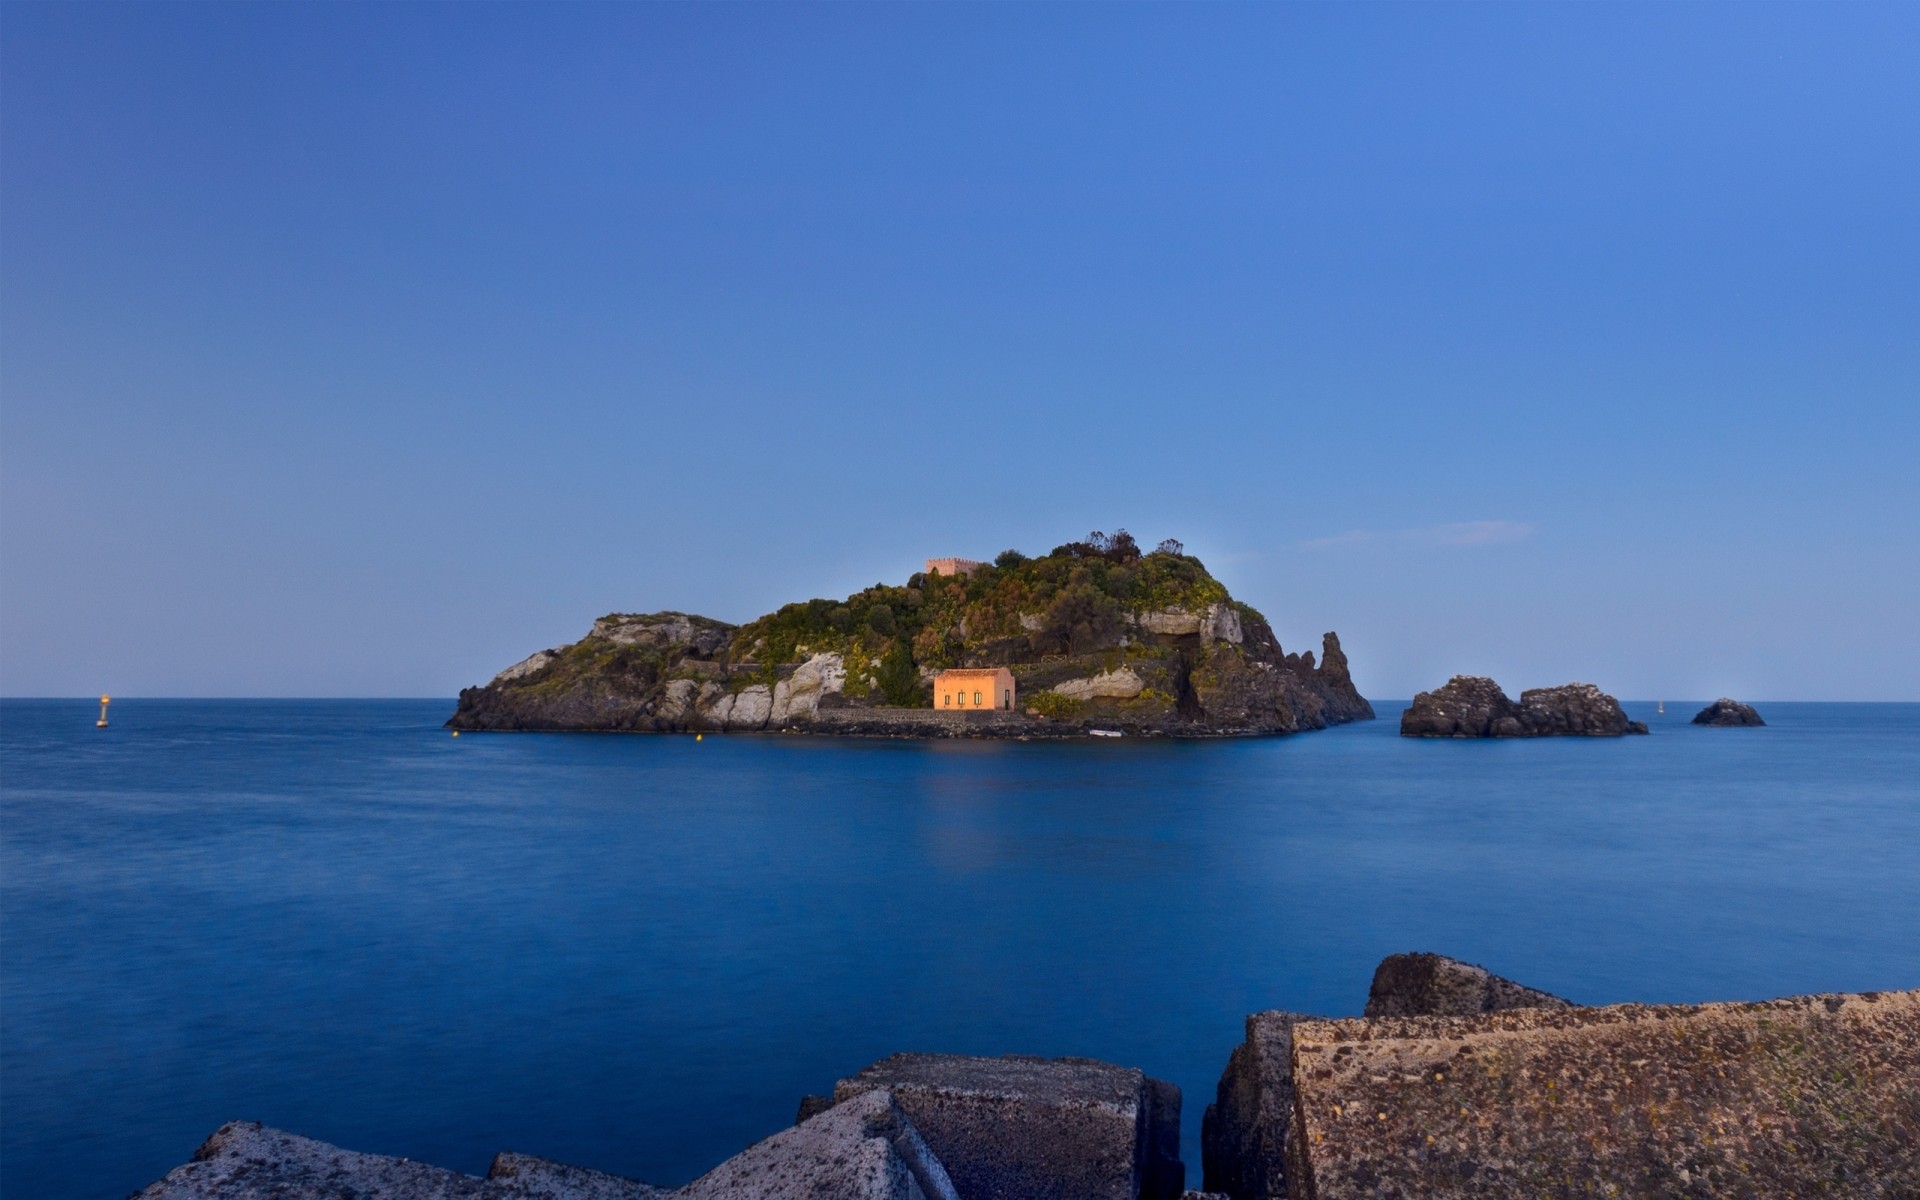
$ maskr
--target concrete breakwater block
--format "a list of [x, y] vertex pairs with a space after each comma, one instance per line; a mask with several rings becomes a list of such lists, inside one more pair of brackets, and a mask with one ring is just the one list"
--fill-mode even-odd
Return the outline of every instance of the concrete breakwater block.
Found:
[[855, 1096], [816, 1118], [753, 1145], [684, 1188], [674, 1191], [594, 1170], [512, 1152], [497, 1154], [485, 1179], [402, 1159], [350, 1151], [254, 1123], [232, 1122], [216, 1132], [190, 1161], [138, 1194], [135, 1200], [662, 1200], [670, 1196], [683, 1200], [820, 1200], [960, 1200], [940, 1163], [884, 1090]]
[[192, 1160], [135, 1195], [135, 1200], [252, 1200], [271, 1197], [308, 1197], [349, 1200], [485, 1200], [487, 1183], [483, 1179], [407, 1160], [350, 1151], [251, 1122], [231, 1122], [221, 1127], [199, 1148]]
[[[1278, 1010], [1249, 1015], [1245, 1039], [1232, 1053], [1202, 1124], [1203, 1186], [1241, 1200], [1278, 1200], [1289, 1196], [1286, 1145], [1295, 1106], [1292, 1057], [1295, 1026], [1325, 1018]], [[1375, 970], [1365, 1011], [1366, 1016], [1464, 1014], [1534, 1006], [1569, 1007], [1568, 1001], [1493, 974], [1484, 968], [1429, 952], [1388, 955]]]
[[1178, 1200], [1184, 1186], [1184, 1166], [1179, 1159], [1180, 1092], [1176, 1086], [1146, 1077], [1142, 1071], [1087, 1059], [900, 1054], [882, 1060], [835, 1086], [836, 1103], [878, 1087], [888, 1091], [947, 1169], [962, 1200]]
[[681, 1189], [669, 1190], [578, 1166], [512, 1152], [497, 1154], [485, 1179], [397, 1158], [355, 1152], [253, 1123], [223, 1125], [189, 1162], [139, 1194], [137, 1200], [633, 1200], [996, 1200], [1002, 1197], [1073, 1200], [1179, 1200], [1185, 1180], [1179, 1153], [1180, 1092], [1135, 1070], [1083, 1059], [986, 1058], [897, 1054], [838, 1084], [833, 1097], [807, 1097], [799, 1123], [747, 1148]]
[[587, 1168], [514, 1152], [500, 1152], [493, 1160], [487, 1176], [485, 1200], [659, 1200], [671, 1194], [669, 1190]]
[[721, 1164], [673, 1195], [684, 1200], [718, 1200], [723, 1197], [767, 1200], [961, 1200], [941, 1162], [885, 1090], [866, 1090], [800, 1124], [769, 1137]]
[[1920, 992], [1806, 996], [1756, 1003], [1520, 1009], [1469, 1016], [1397, 1017], [1297, 1023], [1292, 1028], [1295, 1120], [1287, 1135], [1289, 1195], [1295, 1200], [1393, 1196], [1497, 1199], [1548, 1195], [1737, 1197], [1766, 1200], [1819, 1196], [1920, 1197]]
[[135, 1195], [134, 1200], [658, 1200], [669, 1191], [618, 1176], [508, 1151], [497, 1155], [486, 1179], [404, 1159], [352, 1151], [252, 1122], [231, 1122], [217, 1130], [187, 1163]]
[[1294, 1101], [1291, 1063], [1292, 1031], [1295, 1024], [1320, 1018], [1279, 1010], [1252, 1014], [1245, 1019], [1245, 1040], [1234, 1048], [1218, 1085], [1215, 1102], [1206, 1108], [1202, 1124], [1203, 1186], [1210, 1192], [1226, 1193], [1236, 1200], [1280, 1200], [1288, 1195], [1285, 1141], [1292, 1119]]
[[1377, 966], [1363, 1015], [1368, 1016], [1461, 1015], [1533, 1007], [1572, 1007], [1569, 1001], [1493, 974], [1483, 967], [1429, 952], [1390, 955]]

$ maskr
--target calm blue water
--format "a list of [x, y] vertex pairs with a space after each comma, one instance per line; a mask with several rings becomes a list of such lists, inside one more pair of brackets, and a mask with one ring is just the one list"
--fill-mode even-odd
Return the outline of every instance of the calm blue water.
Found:
[[448, 702], [118, 702], [103, 734], [85, 702], [0, 702], [0, 983], [0, 1189], [9, 1197], [120, 1197], [179, 1163], [223, 1120], [251, 1118], [345, 1145], [479, 1172], [496, 1149], [514, 1148], [675, 1184], [790, 1121], [799, 1096], [896, 1049], [1086, 1055], [1144, 1067], [1186, 1091], [1188, 1179], [1199, 1185], [1198, 1120], [1247, 1012], [1268, 1007], [1356, 1013], [1377, 958], [1396, 950], [1436, 948], [1582, 1001], [1681, 1001], [1920, 986], [1920, 705], [1762, 705], [1766, 730], [1701, 730], [1684, 723], [1699, 703], [1627, 706], [1656, 727], [1651, 738], [1470, 743], [1399, 740], [1392, 701], [1379, 722], [1288, 739], [1213, 743], [915, 744], [778, 737], [447, 736]]

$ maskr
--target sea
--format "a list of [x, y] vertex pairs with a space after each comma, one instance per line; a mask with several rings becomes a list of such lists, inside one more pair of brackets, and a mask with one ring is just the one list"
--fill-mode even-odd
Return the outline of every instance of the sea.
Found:
[[1920, 987], [1920, 704], [1760, 703], [1765, 729], [1706, 729], [1687, 723], [1702, 701], [1626, 704], [1650, 737], [1477, 742], [1399, 739], [1400, 702], [1376, 701], [1383, 719], [1294, 737], [1209, 741], [927, 742], [760, 735], [448, 734], [449, 701], [120, 701], [103, 731], [87, 701], [0, 701], [0, 1192], [11, 1200], [124, 1197], [182, 1162], [224, 1121], [250, 1119], [340, 1145], [482, 1173], [496, 1150], [521, 1151], [674, 1185], [792, 1122], [799, 1099], [895, 1051], [1092, 1057], [1141, 1068], [1182, 1088], [1188, 1186], [1200, 1186], [1199, 1120], [1249, 1013], [1266, 1009], [1357, 1015], [1384, 954], [1436, 950], [1583, 1003], [1684, 1002]]

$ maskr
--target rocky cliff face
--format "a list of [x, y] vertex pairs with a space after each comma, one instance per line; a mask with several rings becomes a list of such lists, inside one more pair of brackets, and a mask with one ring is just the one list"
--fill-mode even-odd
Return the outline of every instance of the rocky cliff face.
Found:
[[[1262, 614], [1233, 600], [1195, 558], [1164, 550], [1144, 555], [1115, 541], [1090, 539], [1031, 560], [1013, 553], [964, 577], [916, 576], [904, 587], [879, 585], [844, 601], [817, 600], [791, 605], [741, 627], [685, 613], [614, 614], [601, 618], [579, 642], [536, 652], [480, 687], [465, 689], [449, 726], [459, 730], [604, 730], [609, 731], [804, 730], [974, 736], [1070, 736], [1091, 727], [1174, 736], [1288, 733], [1373, 717], [1373, 709], [1355, 688], [1336, 634], [1326, 633], [1320, 655], [1285, 653]], [[1006, 666], [1015, 674], [1021, 711], [993, 722], [935, 723], [908, 731], [886, 713], [929, 708], [928, 681], [940, 668]]]
[[1401, 736], [1420, 737], [1528, 737], [1561, 735], [1606, 736], [1648, 733], [1646, 724], [1629, 720], [1615, 699], [1591, 684], [1577, 683], [1525, 691], [1517, 704], [1487, 677], [1454, 676], [1443, 688], [1417, 695], [1412, 706], [1402, 713]]

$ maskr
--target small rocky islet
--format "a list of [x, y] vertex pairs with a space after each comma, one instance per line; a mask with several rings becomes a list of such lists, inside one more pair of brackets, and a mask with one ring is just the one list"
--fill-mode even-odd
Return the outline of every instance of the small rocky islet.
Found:
[[[1295, 733], [1373, 717], [1373, 708], [1354, 686], [1337, 634], [1326, 632], [1319, 654], [1285, 652], [1262, 613], [1237, 599], [1175, 540], [1144, 552], [1124, 529], [1110, 536], [1097, 532], [1033, 558], [1010, 549], [989, 564], [939, 559], [901, 585], [877, 584], [849, 597], [792, 603], [741, 626], [682, 612], [607, 615], [577, 642], [536, 652], [480, 687], [464, 689], [448, 726], [457, 731], [778, 731], [910, 737], [1081, 737], [1094, 730], [1150, 736], [1196, 737]], [[1016, 703], [972, 711], [935, 710], [931, 685], [940, 670], [1005, 667], [1016, 683]]]
[[1617, 736], [1648, 733], [1647, 724], [1629, 719], [1616, 699], [1592, 684], [1579, 682], [1524, 691], [1518, 702], [1510, 699], [1493, 679], [1480, 676], [1456, 675], [1438, 690], [1420, 693], [1401, 716], [1401, 736], [1440, 738], [1524, 738], [1550, 736]]
[[1137, 1069], [1089, 1059], [906, 1053], [885, 1058], [800, 1101], [797, 1119], [677, 1190], [521, 1153], [499, 1153], [484, 1178], [398, 1158], [355, 1152], [254, 1123], [232, 1122], [134, 1200], [664, 1200], [1206, 1200], [1354, 1200], [1382, 1196], [1504, 1200], [1545, 1195], [1739, 1197], [1743, 1200], [1920, 1194], [1920, 1142], [1912, 1101], [1920, 1081], [1920, 991], [1825, 994], [1748, 1003], [1585, 1007], [1436, 953], [1392, 954], [1377, 967], [1362, 1017], [1339, 1019], [1274, 1009], [1249, 1015], [1201, 1121], [1202, 1194], [1186, 1190], [1188, 1167], [1180, 1158], [1181, 1089]]
[[1690, 724], [1713, 727], [1761, 727], [1766, 723], [1751, 705], [1723, 697], [1709, 704], [1691, 719]]

